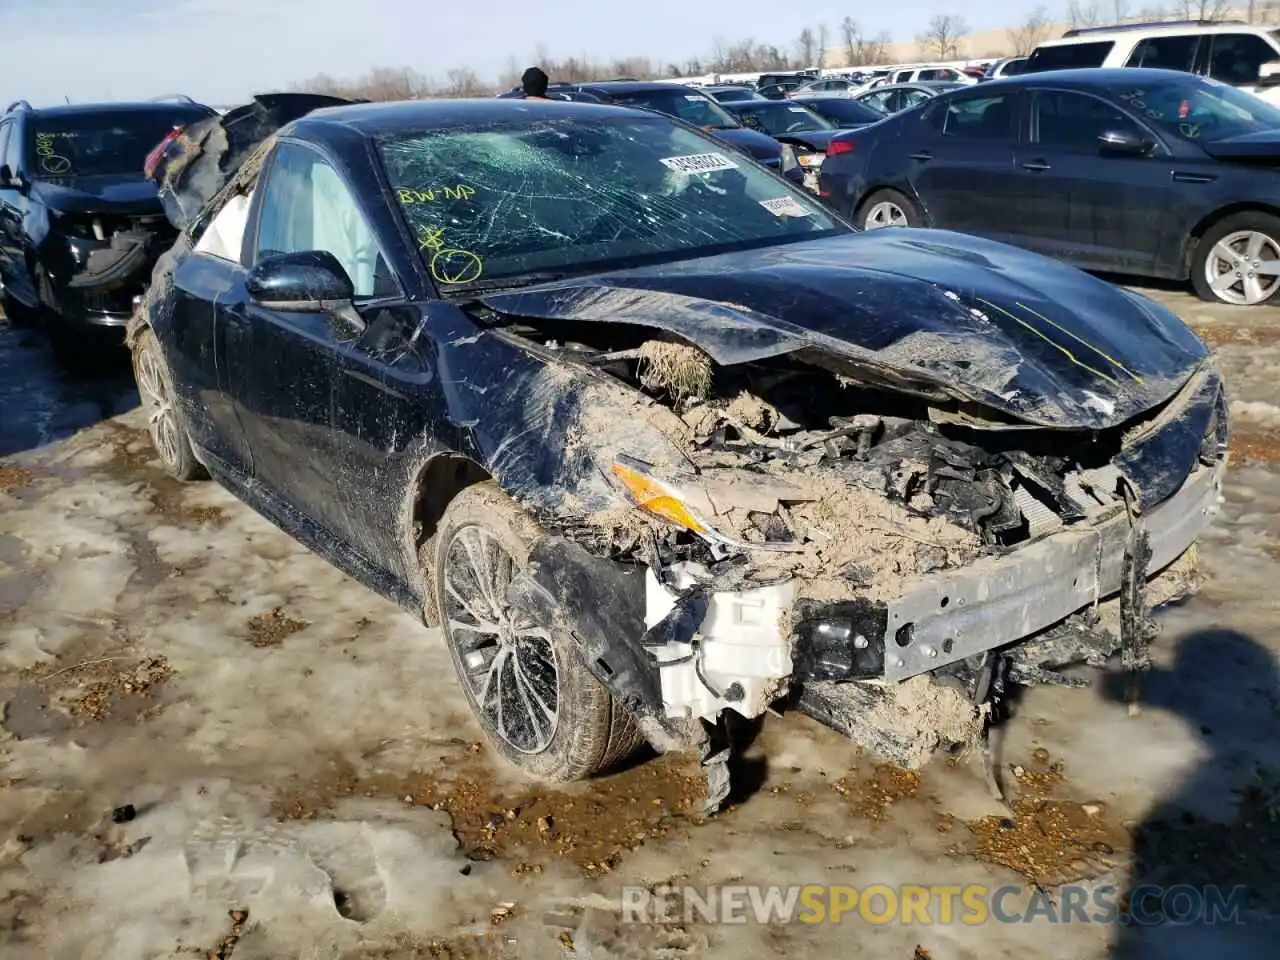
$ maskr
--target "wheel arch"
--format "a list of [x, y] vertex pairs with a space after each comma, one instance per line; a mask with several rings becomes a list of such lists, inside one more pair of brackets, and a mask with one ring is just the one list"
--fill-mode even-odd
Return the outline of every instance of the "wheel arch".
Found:
[[868, 186], [858, 197], [853, 205], [850, 217], [851, 221], [856, 224], [858, 216], [870, 199], [880, 192], [888, 190], [902, 195], [916, 206], [927, 226], [931, 219], [927, 208], [915, 190], [908, 183], [897, 183], [880, 181]]
[[1254, 200], [1234, 202], [1217, 208], [1202, 217], [1192, 228], [1184, 242], [1180, 263], [1182, 274], [1179, 279], [1188, 279], [1191, 274], [1192, 261], [1199, 243], [1205, 234], [1224, 219], [1237, 214], [1249, 212], [1258, 212], [1280, 217], [1280, 205]]
[[409, 571], [417, 578], [423, 601], [424, 621], [433, 626], [437, 615], [429, 580], [430, 545], [450, 504], [464, 488], [493, 479], [492, 475], [475, 460], [460, 453], [448, 450], [435, 453], [419, 466], [409, 486], [405, 507], [405, 543]]

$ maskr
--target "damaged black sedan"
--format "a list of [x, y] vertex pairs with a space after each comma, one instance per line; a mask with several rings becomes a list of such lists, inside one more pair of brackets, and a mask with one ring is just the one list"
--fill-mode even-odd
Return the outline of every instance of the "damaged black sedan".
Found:
[[136, 373], [158, 455], [178, 478], [208, 474], [354, 577], [443, 630], [468, 700], [495, 748], [530, 774], [565, 781], [606, 768], [646, 738], [659, 749], [695, 748], [708, 768], [712, 806], [726, 794], [724, 718], [795, 706], [904, 765], [918, 765], [940, 746], [980, 740], [993, 701], [1007, 682], [1081, 682], [1063, 666], [1121, 656], [1135, 670], [1144, 662], [1152, 606], [1194, 587], [1194, 543], [1217, 507], [1229, 431], [1223, 386], [1202, 342], [1163, 306], [1038, 255], [959, 234], [911, 229], [858, 233], [802, 191], [698, 130], [666, 117], [604, 105], [491, 100], [335, 107], [286, 125], [240, 163], [161, 263], [131, 328]]

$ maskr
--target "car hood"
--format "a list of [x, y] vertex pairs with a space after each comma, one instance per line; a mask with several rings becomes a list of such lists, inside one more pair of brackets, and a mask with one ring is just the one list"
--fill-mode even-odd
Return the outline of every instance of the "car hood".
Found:
[[771, 137], [748, 128], [737, 128], [710, 130], [706, 132], [743, 150], [759, 161], [776, 161], [781, 153], [781, 144]]
[[1222, 160], [1250, 160], [1267, 159], [1280, 160], [1280, 130], [1267, 130], [1234, 137], [1211, 141], [1200, 141], [1199, 146], [1212, 157]]
[[53, 180], [41, 180], [33, 184], [32, 191], [51, 209], [66, 213], [142, 214], [159, 213], [161, 209], [155, 185], [146, 181], [140, 170], [137, 174], [102, 175]]
[[668, 331], [699, 347], [719, 364], [732, 365], [788, 354], [851, 377], [924, 395], [978, 404], [1021, 423], [1052, 427], [1098, 429], [1117, 425], [1171, 397], [1208, 355], [1206, 347], [1179, 318], [1159, 304], [1050, 259], [995, 242], [947, 231], [898, 228], [837, 236], [594, 276], [481, 296], [482, 303], [500, 314], [530, 318], [637, 325]]

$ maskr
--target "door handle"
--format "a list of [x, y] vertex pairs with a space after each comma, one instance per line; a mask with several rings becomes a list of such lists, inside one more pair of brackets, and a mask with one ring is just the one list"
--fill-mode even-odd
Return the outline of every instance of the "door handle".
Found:
[[1039, 172], [1051, 169], [1051, 165], [1041, 160], [1035, 160], [1022, 163], [1022, 168], [1030, 171]]
[[917, 152], [910, 155], [910, 159], [923, 162], [930, 160], [934, 157], [932, 154], [926, 151]]
[[1217, 175], [1188, 172], [1175, 170], [1172, 174], [1172, 179], [1176, 182], [1196, 184], [1205, 184], [1210, 183], [1217, 179]]

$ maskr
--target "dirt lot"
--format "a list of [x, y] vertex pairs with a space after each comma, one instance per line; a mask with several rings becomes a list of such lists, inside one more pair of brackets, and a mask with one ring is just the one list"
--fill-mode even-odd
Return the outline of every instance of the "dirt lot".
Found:
[[[868, 956], [897, 958], [1264, 957], [1280, 942], [1280, 672], [1280, 310], [1209, 308], [1182, 295], [1160, 292], [1218, 351], [1232, 387], [1236, 429], [1227, 505], [1201, 549], [1210, 580], [1198, 599], [1166, 614], [1142, 713], [1130, 718], [1109, 680], [1088, 689], [1036, 688], [1019, 700], [998, 744], [1009, 804], [990, 799], [976, 757], [936, 762], [917, 776], [883, 766], [803, 716], [768, 717], [739, 771], [742, 801], [710, 821], [697, 815], [704, 787], [698, 770], [676, 758], [650, 759], [614, 776], [555, 793], [518, 780], [482, 748], [439, 637], [316, 559], [211, 483], [178, 488], [154, 464], [126, 373], [71, 385], [55, 373], [38, 340], [0, 325], [0, 949], [5, 958], [113, 958], [669, 957]], [[1213, 925], [873, 924], [851, 914], [840, 924], [707, 924], [693, 917], [646, 925], [622, 922], [621, 888], [662, 884], [1022, 884], [1007, 908], [1022, 910], [1037, 883], [1052, 893], [1065, 881], [1130, 886], [1136, 874], [1157, 883], [1249, 887], [1241, 924]]]

